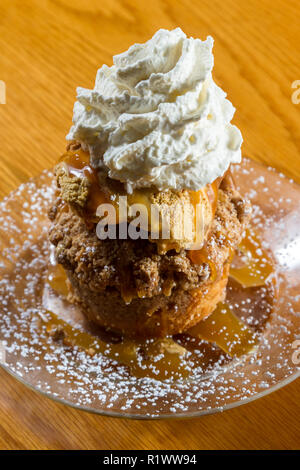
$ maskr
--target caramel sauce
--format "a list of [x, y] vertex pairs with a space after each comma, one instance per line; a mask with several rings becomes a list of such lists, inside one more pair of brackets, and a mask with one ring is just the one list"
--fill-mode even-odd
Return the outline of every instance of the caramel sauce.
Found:
[[198, 265], [205, 264], [203, 263], [208, 264], [208, 265], [210, 269], [210, 277], [212, 281], [214, 281], [218, 278], [222, 276], [222, 272], [216, 264], [211, 260], [209, 255], [208, 252], [208, 247], [206, 243], [205, 243], [203, 247], [199, 250], [191, 250], [188, 252], [188, 256], [192, 263]]
[[234, 315], [226, 303], [219, 303], [214, 312], [207, 318], [199, 323], [194, 327], [188, 330], [187, 334], [193, 337], [201, 338], [206, 341], [215, 343], [225, 352], [231, 356], [239, 357], [252, 351], [258, 343], [258, 339], [257, 334]]
[[268, 279], [275, 271], [274, 261], [267, 250], [263, 248], [260, 240], [253, 230], [247, 229], [245, 236], [238, 248], [238, 251], [236, 256], [237, 260], [234, 259], [230, 269], [230, 276], [244, 287], [256, 287], [265, 285]]
[[57, 341], [62, 341], [66, 347], [76, 348], [83, 351], [92, 356], [100, 354], [120, 365], [126, 366], [132, 375], [138, 378], [148, 377], [160, 380], [171, 378], [175, 379], [188, 377], [189, 371], [185, 363], [182, 359], [187, 353], [186, 349], [181, 346], [171, 338], [166, 338], [154, 340], [149, 340], [142, 343], [136, 342], [132, 340], [124, 340], [117, 342], [111, 342], [105, 341], [76, 327], [61, 319], [55, 314], [47, 310], [41, 317], [42, 324], [45, 326], [47, 333]]
[[194, 213], [194, 219], [193, 223], [194, 231], [195, 235], [194, 240], [197, 244], [198, 229], [197, 224], [197, 207], [200, 207], [202, 200], [205, 196], [205, 195], [202, 190], [198, 191], [189, 191], [189, 195], [190, 201], [193, 207]]
[[211, 202], [213, 217], [214, 217], [216, 210], [218, 197], [218, 193], [219, 187], [221, 183], [223, 178], [221, 176], [214, 181], [206, 186], [206, 191], [210, 204]]
[[[153, 188], [136, 189], [133, 194], [127, 194], [124, 190], [116, 193], [102, 190], [99, 184], [97, 172], [90, 164], [90, 157], [88, 152], [79, 149], [74, 151], [68, 151], [58, 160], [65, 165], [69, 176], [87, 178], [91, 185], [87, 205], [85, 208], [85, 219], [88, 225], [99, 222], [96, 216], [97, 207], [108, 202], [114, 206], [116, 213], [116, 221], [118, 224], [125, 221], [120, 220], [119, 201], [119, 196], [127, 196], [127, 211], [130, 212], [130, 208], [135, 204], [141, 204], [146, 210], [141, 214], [142, 218], [141, 227], [144, 231], [156, 229], [160, 234], [160, 227], [153, 227], [151, 217], [151, 198], [153, 194]], [[194, 209], [194, 231], [197, 235], [196, 212], [197, 205], [203, 203], [207, 200], [211, 207], [211, 220], [213, 219], [217, 205], [218, 189], [222, 178], [217, 178], [213, 183], [198, 191], [189, 191], [190, 202]], [[164, 247], [167, 251], [174, 248], [174, 243], [163, 240]]]
[[[119, 201], [118, 195], [126, 195], [121, 193], [115, 194], [102, 191], [98, 181], [97, 170], [91, 167], [89, 153], [79, 149], [74, 151], [68, 151], [62, 156], [60, 160], [66, 167], [68, 175], [76, 177], [87, 178], [91, 186], [88, 201], [84, 213], [84, 218], [87, 225], [90, 229], [97, 221], [96, 212], [99, 205], [109, 203], [114, 206], [116, 213], [116, 223], [125, 222], [120, 220]], [[211, 219], [213, 219], [217, 203], [218, 189], [222, 178], [219, 178], [212, 183], [208, 185], [203, 189], [199, 191], [189, 191], [190, 201], [194, 209], [194, 229], [195, 237], [197, 237], [197, 206], [204, 203], [208, 200], [212, 210]], [[137, 190], [132, 194], [126, 194], [127, 198], [127, 212], [133, 204], [141, 204], [145, 209], [144, 220], [141, 224], [141, 228], [146, 231], [149, 229], [148, 220], [153, 231], [151, 216], [151, 197], [154, 191], [150, 189]], [[157, 239], [158, 250], [166, 252], [172, 249], [178, 249], [178, 244], [170, 240], [163, 240]], [[129, 303], [139, 294], [131, 289], [126, 287], [121, 292], [123, 298], [126, 303]], [[196, 263], [203, 262], [203, 257], [205, 257], [205, 248], [201, 251], [196, 251], [190, 252], [192, 261]], [[213, 276], [217, 277], [217, 272], [214, 272], [214, 267], [211, 262], [211, 269]], [[163, 291], [168, 292], [169, 286], [165, 285]], [[156, 227], [157, 231], [160, 232], [160, 228]], [[64, 208], [67, 205], [63, 204]]]
[[138, 296], [138, 295], [135, 288], [131, 287], [128, 285], [123, 285], [121, 289], [121, 294], [122, 298], [126, 304], [130, 304], [132, 300]]
[[[259, 341], [258, 332], [248, 326], [234, 314], [228, 303], [224, 302], [219, 304], [212, 314], [182, 335], [160, 339], [144, 341], [136, 341], [127, 339], [111, 342], [106, 339], [102, 339], [98, 332], [94, 335], [73, 326], [52, 312], [48, 311], [42, 317], [48, 333], [56, 339], [61, 339], [66, 346], [75, 347], [82, 350], [91, 355], [100, 354], [127, 367], [131, 375], [139, 378], [150, 377], [160, 380], [171, 378], [187, 378], [190, 374], [193, 366], [204, 367], [209, 363], [209, 357], [194, 354], [190, 363], [188, 357], [195, 340], [217, 345], [224, 352], [231, 357], [239, 357], [254, 351]], [[247, 230], [246, 235], [239, 248], [241, 253], [246, 253], [248, 262], [244, 266], [233, 269], [233, 277], [239, 289], [246, 292], [251, 287], [259, 292], [260, 286], [270, 286], [267, 290], [271, 296], [275, 296], [275, 291], [269, 280], [275, 269], [271, 256], [262, 248], [258, 236]], [[66, 297], [68, 293], [67, 277], [61, 265], [50, 266], [48, 277], [48, 282], [53, 290], [60, 296]], [[272, 298], [267, 304], [267, 310], [272, 304]], [[205, 251], [201, 250], [203, 258], [205, 260]], [[266, 301], [266, 291], [263, 295]], [[181, 337], [186, 339], [181, 341]]]
[[[269, 252], [263, 247], [260, 239], [253, 229], [248, 229], [245, 230], [245, 235], [238, 248], [230, 268], [230, 277], [231, 277], [244, 287], [257, 287], [265, 284], [270, 276], [275, 272], [275, 264]], [[206, 243], [200, 250], [191, 250], [188, 252], [188, 256], [192, 263], [199, 265], [205, 263], [210, 265], [212, 280], [215, 280], [221, 273], [216, 265], [210, 260]], [[234, 255], [233, 251], [230, 256], [231, 261]]]
[[60, 295], [67, 297], [69, 292], [66, 273], [64, 269], [61, 265], [57, 264], [53, 265], [50, 265], [48, 272], [48, 275], [47, 280], [52, 289]]
[[87, 178], [91, 185], [88, 202], [86, 208], [85, 207], [87, 221], [91, 221], [95, 218], [97, 209], [99, 205], [110, 202], [109, 198], [101, 189], [98, 183], [97, 171], [90, 165], [90, 158], [89, 153], [80, 149], [75, 151], [69, 151], [62, 155], [60, 162], [62, 162], [66, 165], [68, 173], [71, 176], [83, 178]]
[[[216, 267], [210, 260], [208, 254], [205, 241], [201, 249], [193, 249], [189, 250], [188, 255], [193, 264], [201, 264], [205, 263], [209, 264], [211, 271], [211, 275], [213, 280], [217, 278], [218, 273]], [[218, 196], [218, 190], [223, 178], [221, 177], [216, 179], [213, 183], [206, 185], [205, 190], [208, 200], [211, 206], [212, 214], [211, 220], [213, 220], [216, 211]], [[195, 192], [190, 191], [190, 197], [194, 207], [195, 213], [196, 215], [196, 209], [197, 205], [201, 203], [201, 191]], [[205, 239], [207, 238], [208, 232], [210, 228], [210, 224], [207, 228]], [[195, 215], [194, 227], [196, 227], [197, 220]]]
[[[194, 240], [196, 244], [200, 243], [198, 239], [200, 234], [200, 230], [204, 229], [203, 236], [204, 234], [203, 240], [205, 239], [208, 232], [210, 228], [212, 220], [214, 218], [217, 205], [218, 193], [219, 186], [222, 178], [218, 178], [212, 183], [207, 185], [202, 189], [198, 191], [189, 191], [189, 195], [190, 201], [193, 207], [194, 213], [194, 219], [193, 223], [195, 236]], [[207, 220], [202, 220], [201, 223], [206, 223], [206, 227], [198, 227], [199, 220], [198, 219], [197, 208], [201, 208], [202, 205], [208, 203], [210, 206], [210, 215]], [[197, 250], [189, 250], [192, 251], [199, 251]]]
[[[258, 341], [258, 337], [254, 330], [243, 323], [230, 309], [228, 303], [220, 303], [212, 314], [206, 319], [200, 322], [188, 331], [189, 335], [217, 344], [222, 350], [232, 356], [240, 356], [251, 352], [257, 345]], [[244, 237], [238, 248], [236, 259], [239, 255], [243, 255], [245, 259], [235, 260], [230, 269], [229, 275], [239, 284], [241, 289], [254, 288], [267, 285], [271, 277], [273, 278], [268, 290], [272, 296], [276, 296], [275, 264], [269, 252], [263, 248], [260, 240], [253, 230], [247, 229]], [[198, 263], [209, 262], [206, 247], [201, 250], [190, 252], [190, 257], [193, 262]], [[270, 306], [274, 302], [270, 298]]]
[[[80, 329], [75, 327], [52, 312], [47, 310], [45, 314], [41, 315], [41, 319], [46, 327], [47, 333], [55, 339], [62, 340], [64, 345], [70, 347], [75, 347], [83, 351], [92, 356], [96, 354], [102, 354], [109, 359], [116, 361], [129, 369], [131, 374], [138, 378], [149, 377], [160, 379], [186, 377], [190, 374], [187, 369], [186, 364], [182, 361], [187, 351], [170, 337], [140, 342], [132, 340], [120, 340], [115, 342], [116, 338], [113, 337], [114, 342], [107, 341], [108, 335], [103, 332], [106, 340], [102, 340], [99, 335], [95, 336]], [[61, 265], [56, 264], [50, 266], [47, 279], [48, 283], [55, 292], [60, 296], [67, 297], [69, 290], [67, 276], [64, 269]], [[125, 296], [131, 296], [129, 291]]]
[[[90, 355], [101, 354], [127, 367], [132, 375], [139, 377], [152, 377], [158, 379], [189, 377], [191, 368], [186, 360], [187, 349], [179, 345], [175, 338], [168, 338], [139, 342], [125, 339], [116, 343], [109, 342], [73, 326], [48, 310], [43, 322], [49, 335], [62, 339], [66, 346], [76, 347], [85, 351]], [[256, 347], [258, 340], [257, 335], [253, 329], [248, 327], [234, 314], [226, 303], [220, 303], [212, 314], [185, 333], [189, 338], [202, 340], [215, 344], [231, 357], [238, 357], [251, 352]], [[259, 239], [253, 231], [247, 230], [246, 235], [238, 249], [238, 255], [230, 270], [230, 276], [243, 288], [256, 287], [265, 285], [275, 270], [274, 263], [268, 252], [263, 248]], [[67, 152], [61, 159], [66, 165], [70, 175], [85, 177], [91, 182], [91, 196], [88, 202], [87, 212], [90, 217], [94, 217], [98, 206], [103, 203], [112, 202], [118, 210], [117, 197], [103, 193], [98, 183], [97, 172], [90, 165], [88, 153], [79, 150], [74, 152]], [[51, 266], [48, 276], [48, 282], [53, 290], [60, 296], [67, 297], [68, 293], [67, 277], [62, 267], [58, 266]], [[209, 258], [207, 246], [205, 245], [199, 250], [189, 250], [189, 256], [192, 262], [196, 264], [208, 263], [210, 267], [213, 280], [222, 275], [220, 271]], [[128, 196], [128, 205], [139, 203], [144, 204], [150, 214], [150, 202], [151, 190], [140, 190]], [[212, 209], [214, 215], [216, 209], [219, 185], [222, 179], [218, 179], [204, 189]], [[204, 196], [203, 190], [189, 193], [191, 202], [195, 208], [201, 201]], [[125, 302], [130, 302], [136, 294], [125, 288], [122, 294]], [[166, 285], [165, 290], [167, 295], [171, 286]], [[196, 356], [197, 365], [201, 364], [201, 359]]]
[[[207, 243], [205, 242], [203, 247], [199, 250], [192, 250], [188, 252], [188, 256], [192, 263], [200, 265], [205, 263], [209, 266], [210, 270], [210, 280], [213, 282], [219, 279], [223, 276], [224, 267], [223, 264], [217, 264], [210, 258], [209, 251]], [[234, 255], [234, 251], [229, 247], [229, 252], [228, 263], [230, 264]]]

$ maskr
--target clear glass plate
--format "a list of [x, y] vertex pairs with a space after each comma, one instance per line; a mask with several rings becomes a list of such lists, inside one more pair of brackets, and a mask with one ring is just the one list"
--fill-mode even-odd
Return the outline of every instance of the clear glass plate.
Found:
[[49, 226], [47, 211], [54, 198], [55, 187], [52, 173], [45, 171], [37, 178], [21, 186], [0, 203], [0, 342], [3, 367], [21, 382], [53, 399], [74, 407], [104, 415], [142, 419], [147, 418], [191, 417], [216, 412], [243, 404], [267, 394], [296, 379], [300, 373], [300, 351], [300, 281], [300, 187], [273, 169], [268, 168], [246, 158], [233, 169], [235, 180], [241, 192], [250, 198], [254, 207], [252, 225], [262, 240], [264, 248], [271, 250], [276, 261], [277, 284], [278, 293], [272, 313], [266, 316], [265, 302], [269, 292], [261, 288], [236, 289], [233, 280], [229, 283], [227, 295], [234, 313], [259, 334], [259, 344], [252, 352], [239, 358], [231, 359], [216, 346], [202, 341], [198, 344], [203, 357], [207, 354], [210, 359], [205, 367], [195, 367], [187, 378], [158, 380], [152, 377], [138, 378], [130, 374], [125, 367], [100, 354], [90, 355], [84, 349], [67, 347], [47, 334], [43, 320], [49, 307], [65, 320], [84, 332], [89, 332], [89, 328], [77, 308], [67, 303], [64, 298], [52, 292], [47, 282], [51, 251], [47, 237]]

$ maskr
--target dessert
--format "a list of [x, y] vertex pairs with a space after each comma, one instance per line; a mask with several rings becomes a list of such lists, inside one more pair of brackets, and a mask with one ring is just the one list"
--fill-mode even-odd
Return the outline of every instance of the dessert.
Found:
[[212, 313], [218, 303], [224, 299], [230, 264], [234, 251], [239, 244], [250, 217], [251, 205], [236, 191], [230, 171], [230, 164], [240, 162], [242, 137], [238, 129], [230, 123], [235, 110], [212, 78], [213, 58], [211, 37], [205, 41], [189, 38], [178, 28], [172, 31], [160, 30], [146, 44], [136, 44], [114, 58], [113, 67], [104, 66], [98, 71], [94, 90], [78, 88], [72, 127], [67, 137], [69, 143], [55, 170], [58, 186], [58, 198], [49, 213], [51, 221], [50, 240], [55, 247], [55, 256], [66, 272], [70, 285], [69, 300], [78, 303], [87, 317], [98, 325], [127, 337], [160, 337], [184, 332]]

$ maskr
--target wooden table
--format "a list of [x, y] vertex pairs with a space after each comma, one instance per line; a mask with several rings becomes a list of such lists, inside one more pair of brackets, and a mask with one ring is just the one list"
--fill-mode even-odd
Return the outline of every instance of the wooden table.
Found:
[[[147, 41], [159, 27], [172, 28], [179, 26], [190, 36], [204, 38], [210, 33], [215, 39], [215, 79], [228, 93], [230, 99], [238, 109], [235, 119], [244, 136], [244, 154], [271, 164], [300, 182], [300, 160], [299, 105], [291, 103], [292, 83], [300, 78], [299, 65], [300, 61], [299, 2], [295, 0], [147, 0], [2, 0], [0, 4], [0, 79], [6, 83], [6, 105], [0, 105], [1, 158], [0, 175], [0, 193], [1, 197], [32, 176], [39, 174], [43, 168], [52, 166], [64, 148], [64, 138], [70, 125], [76, 86], [92, 87], [97, 69], [102, 63], [112, 64], [112, 55], [124, 50], [133, 43]], [[300, 380], [264, 398], [222, 414], [191, 420], [156, 422], [141, 422], [104, 418], [77, 411], [55, 403], [29, 390], [1, 370], [0, 375], [0, 448], [5, 449], [287, 449], [299, 448]]]

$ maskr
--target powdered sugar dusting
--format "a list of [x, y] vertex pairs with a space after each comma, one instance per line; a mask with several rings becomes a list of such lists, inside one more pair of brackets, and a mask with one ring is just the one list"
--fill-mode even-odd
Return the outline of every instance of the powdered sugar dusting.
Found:
[[258, 349], [253, 354], [237, 360], [227, 361], [225, 355], [218, 354], [218, 360], [204, 371], [196, 367], [188, 379], [174, 380], [160, 380], [132, 377], [125, 367], [100, 354], [91, 357], [82, 350], [69, 348], [52, 340], [41, 325], [41, 317], [43, 313], [42, 300], [49, 257], [48, 228], [47, 211], [54, 197], [54, 186], [52, 174], [45, 171], [38, 179], [22, 185], [0, 204], [0, 301], [2, 313], [0, 319], [0, 340], [6, 342], [6, 368], [22, 380], [50, 396], [76, 406], [106, 414], [152, 418], [207, 413], [233, 406], [240, 402], [256, 397], [282, 382], [294, 378], [299, 372], [299, 367], [293, 359], [293, 343], [300, 335], [300, 194], [298, 186], [282, 175], [278, 175], [272, 168], [266, 168], [247, 160], [234, 169], [236, 182], [252, 201], [254, 208], [253, 223], [265, 240], [264, 245], [271, 248], [277, 260], [279, 277], [279, 293], [276, 308], [270, 318], [263, 319], [257, 315], [259, 307], [249, 295], [235, 299], [234, 289], [230, 286], [228, 293], [232, 309], [239, 312], [239, 316], [250, 326], [261, 329], [262, 335]]

